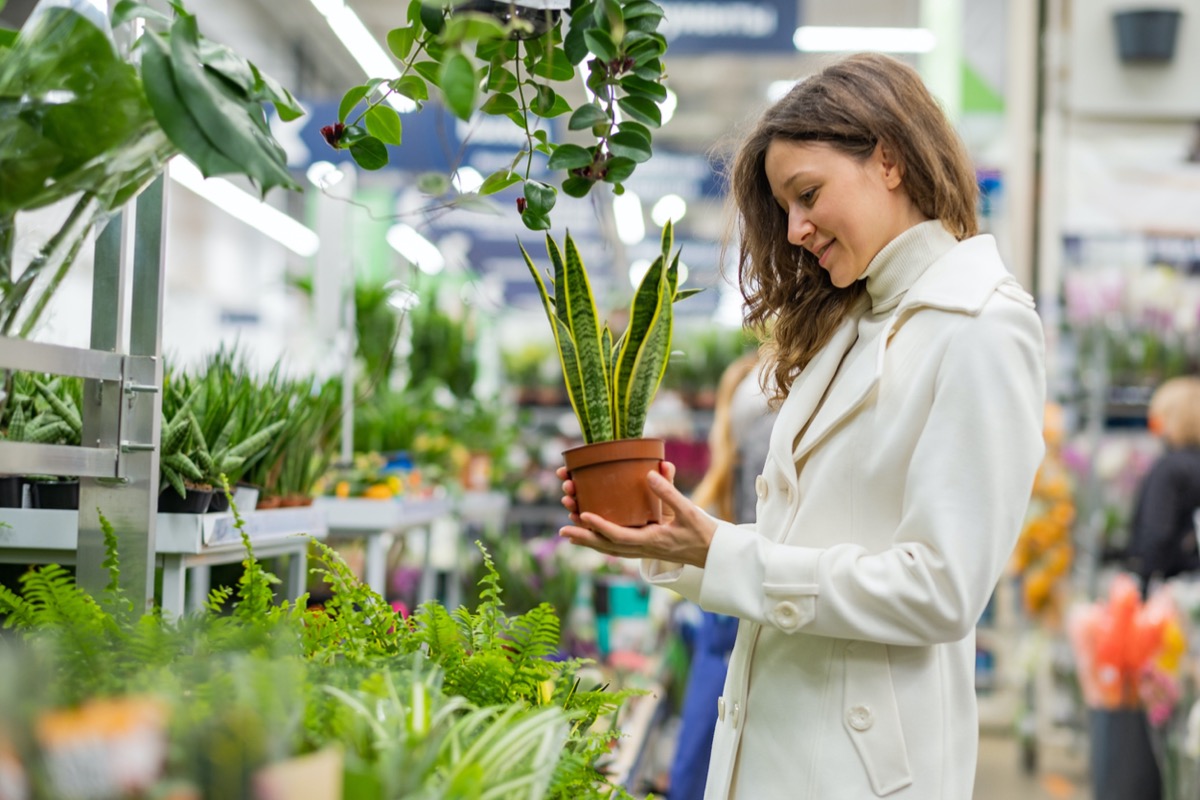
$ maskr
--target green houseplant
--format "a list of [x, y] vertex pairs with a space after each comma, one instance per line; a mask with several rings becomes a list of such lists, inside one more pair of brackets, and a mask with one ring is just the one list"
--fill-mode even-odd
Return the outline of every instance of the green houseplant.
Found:
[[[399, 78], [374, 78], [345, 92], [336, 122], [321, 128], [326, 141], [335, 148], [347, 150], [364, 169], [379, 169], [390, 161], [386, 145], [401, 145], [402, 118], [390, 104], [399, 95], [420, 106], [436, 93], [450, 112], [465, 121], [476, 112], [509, 118], [521, 131], [525, 140], [510, 164], [487, 177], [477, 195], [489, 195], [520, 183], [524, 194], [516, 200], [525, 225], [532, 230], [548, 230], [559, 187], [529, 177], [535, 155], [548, 158], [548, 169], [566, 171], [560, 187], [568, 196], [581, 197], [603, 182], [620, 195], [623, 183], [652, 154], [652, 130], [663, 124], [659, 103], [667, 99], [662, 58], [668, 43], [658, 29], [665, 15], [661, 6], [650, 0], [456, 0], [411, 0], [405, 25], [389, 32], [386, 42], [401, 66]], [[583, 143], [551, 141], [542, 120], [566, 116], [568, 129]], [[564, 93], [580, 73], [585, 76], [588, 99], [574, 107]], [[434, 195], [447, 195], [452, 189], [451, 181], [443, 176], [422, 183]], [[446, 203], [466, 202], [470, 197], [449, 197]]]
[[673, 304], [700, 290], [678, 290], [678, 251], [672, 257], [673, 227], [669, 221], [662, 233], [661, 250], [634, 293], [628, 313], [628, 326], [618, 338], [600, 318], [588, 274], [573, 240], [567, 234], [563, 250], [547, 235], [546, 247], [554, 270], [549, 288], [523, 246], [521, 251], [537, 286], [554, 336], [568, 397], [579, 422], [585, 445], [564, 452], [567, 468], [576, 484], [576, 498], [581, 511], [591, 511], [621, 524], [635, 526], [660, 519], [661, 505], [645, 483], [645, 473], [664, 457], [662, 440], [641, 438], [647, 412], [661, 382], [670, 353], [673, 324]]

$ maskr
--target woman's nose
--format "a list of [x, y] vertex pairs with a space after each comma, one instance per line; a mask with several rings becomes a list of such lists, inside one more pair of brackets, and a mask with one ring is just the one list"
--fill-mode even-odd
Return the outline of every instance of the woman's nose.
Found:
[[807, 241], [815, 230], [815, 226], [811, 223], [805, 214], [797, 211], [793, 211], [789, 213], [788, 224], [788, 239], [791, 244], [798, 246], [804, 246]]

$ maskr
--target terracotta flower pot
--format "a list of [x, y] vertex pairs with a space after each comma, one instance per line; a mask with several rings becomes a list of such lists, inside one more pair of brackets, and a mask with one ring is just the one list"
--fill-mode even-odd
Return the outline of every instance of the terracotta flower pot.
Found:
[[627, 527], [638, 527], [662, 521], [661, 500], [651, 490], [646, 479], [647, 473], [657, 469], [664, 456], [664, 441], [659, 439], [624, 439], [585, 445], [564, 451], [565, 466], [575, 485], [575, 498], [579, 512], [590, 512]]

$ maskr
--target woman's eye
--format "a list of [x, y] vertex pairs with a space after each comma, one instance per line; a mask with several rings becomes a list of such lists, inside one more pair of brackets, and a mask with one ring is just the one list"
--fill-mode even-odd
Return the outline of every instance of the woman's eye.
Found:
[[810, 189], [801, 193], [798, 198], [800, 202], [807, 206], [812, 204], [812, 203], [815, 198], [816, 190], [814, 189]]

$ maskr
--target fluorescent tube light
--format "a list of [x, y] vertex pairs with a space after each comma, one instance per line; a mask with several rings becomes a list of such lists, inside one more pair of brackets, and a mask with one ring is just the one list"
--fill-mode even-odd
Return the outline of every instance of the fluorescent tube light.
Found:
[[221, 178], [204, 178], [199, 169], [183, 156], [176, 156], [169, 162], [169, 175], [171, 179], [201, 197], [208, 200], [233, 217], [255, 228], [304, 258], [314, 255], [320, 247], [320, 239], [314, 231], [286, 214]]
[[[354, 11], [342, 0], [310, 0], [315, 8], [324, 16], [330, 28], [350, 54], [364, 70], [368, 78], [378, 77], [390, 80], [399, 77], [400, 73], [390, 54], [381, 46]], [[394, 93], [387, 100], [401, 114], [415, 110], [416, 104], [408, 98]]]
[[830, 27], [806, 26], [797, 28], [793, 38], [796, 49], [805, 52], [846, 52], [873, 51], [891, 53], [926, 53], [932, 51], [937, 43], [933, 31], [924, 28], [862, 27]]
[[386, 235], [386, 240], [393, 249], [423, 272], [430, 275], [440, 273], [445, 267], [445, 258], [436, 246], [410, 226], [401, 223], [391, 226]]

